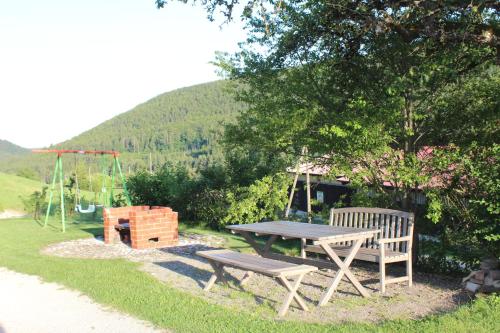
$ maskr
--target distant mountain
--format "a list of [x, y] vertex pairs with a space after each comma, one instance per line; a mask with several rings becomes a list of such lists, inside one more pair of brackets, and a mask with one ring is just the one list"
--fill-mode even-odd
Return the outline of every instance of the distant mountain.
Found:
[[[193, 168], [222, 159], [222, 152], [219, 142], [223, 132], [223, 124], [234, 121], [237, 115], [246, 107], [242, 104], [235, 101], [227, 90], [229, 83], [223, 80], [180, 89], [162, 94], [79, 135], [69, 140], [53, 146], [50, 148], [83, 149], [96, 149], [117, 150], [122, 152], [121, 159], [125, 169], [133, 171], [148, 167], [150, 155], [154, 166], [159, 166], [166, 162], [181, 163]], [[29, 157], [15, 158], [8, 161], [0, 161], [0, 171], [17, 172], [29, 165], [43, 176], [53, 167], [53, 156], [30, 155]], [[97, 169], [97, 159], [87, 158], [88, 163], [94, 162]], [[76, 162], [66, 159], [66, 164]]]
[[28, 153], [29, 149], [24, 148], [14, 144], [6, 140], [1, 140], [0, 138], [0, 160], [2, 160], [10, 158], [15, 156], [24, 155]]

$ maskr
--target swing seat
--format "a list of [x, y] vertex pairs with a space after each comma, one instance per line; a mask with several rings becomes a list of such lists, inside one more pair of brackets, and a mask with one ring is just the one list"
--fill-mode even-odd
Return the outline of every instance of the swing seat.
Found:
[[96, 208], [94, 204], [89, 204], [87, 208], [88, 209], [82, 209], [81, 205], [77, 205], [74, 210], [82, 214], [94, 213], [96, 209]]

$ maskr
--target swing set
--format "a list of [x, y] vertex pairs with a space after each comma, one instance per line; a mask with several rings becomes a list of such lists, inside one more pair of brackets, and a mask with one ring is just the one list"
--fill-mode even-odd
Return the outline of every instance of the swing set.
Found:
[[[78, 154], [101, 156], [102, 175], [102, 186], [99, 200], [102, 207], [110, 207], [113, 203], [114, 195], [115, 175], [117, 170], [120, 177], [127, 205], [131, 207], [131, 202], [119, 160], [119, 152], [114, 151], [96, 150], [65, 150], [50, 149], [46, 150], [32, 150], [33, 153], [53, 153], [57, 154], [53, 177], [50, 189], [49, 200], [45, 218], [44, 227], [47, 226], [49, 216], [56, 184], [56, 179], [59, 178], [62, 231], [65, 232], [65, 223], [66, 225], [64, 202], [64, 182], [62, 158], [63, 154]], [[95, 197], [93, 202], [88, 204], [86, 209], [82, 209], [81, 196], [76, 169], [76, 155], [75, 156], [75, 182], [76, 186], [75, 211], [82, 214], [88, 214], [95, 213], [97, 207]], [[108, 170], [106, 164], [106, 155], [111, 155], [113, 159], [111, 182], [109, 197], [107, 194], [106, 176], [108, 176]], [[92, 181], [89, 167], [90, 192], [92, 190]]]

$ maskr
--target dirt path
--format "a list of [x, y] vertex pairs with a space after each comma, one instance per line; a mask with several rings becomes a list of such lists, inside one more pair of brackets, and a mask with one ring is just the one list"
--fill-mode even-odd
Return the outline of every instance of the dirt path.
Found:
[[7, 209], [9, 210], [1, 211], [0, 212], [0, 219], [6, 219], [22, 217], [26, 215], [26, 213], [18, 211]]
[[148, 323], [106, 308], [93, 302], [91, 299], [76, 292], [66, 289], [60, 285], [53, 283], [44, 283], [38, 277], [22, 274], [0, 267], [0, 333], [36, 333], [97, 332], [109, 333], [116, 332], [132, 332], [136, 333], [157, 332], [163, 332], [155, 329]]

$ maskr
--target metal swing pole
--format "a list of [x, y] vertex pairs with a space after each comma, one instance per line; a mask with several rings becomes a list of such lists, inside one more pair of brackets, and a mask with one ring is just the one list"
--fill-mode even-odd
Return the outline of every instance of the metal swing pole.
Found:
[[107, 207], [107, 203], [106, 186], [106, 167], [104, 161], [105, 161], [104, 154], [101, 154], [101, 163], [103, 180], [102, 185], [101, 191], [102, 197], [102, 201], [103, 207]]
[[60, 155], [58, 155], [56, 159], [56, 160], [53, 177], [50, 189], [49, 200], [48, 206], [46, 212], [44, 227], [46, 227], [48, 223], [48, 218], [49, 216], [52, 203], [53, 193], [55, 189], [55, 185], [56, 179], [58, 172]]
[[61, 210], [62, 228], [62, 232], [65, 232], [65, 214], [64, 199], [64, 195], [63, 180], [64, 182], [63, 173], [62, 159], [59, 155], [58, 159], [59, 163], [59, 174], [61, 198]]
[[115, 181], [116, 163], [116, 157], [114, 157], [113, 161], [112, 174], [110, 190], [109, 202], [111, 207], [113, 206], [114, 200], [114, 187]]
[[115, 163], [118, 169], [120, 177], [121, 177], [122, 184], [126, 199], [128, 207], [129, 206], [131, 206], [131, 201], [127, 188], [125, 179], [122, 172], [119, 160], [117, 155], [114, 155], [114, 157]]

